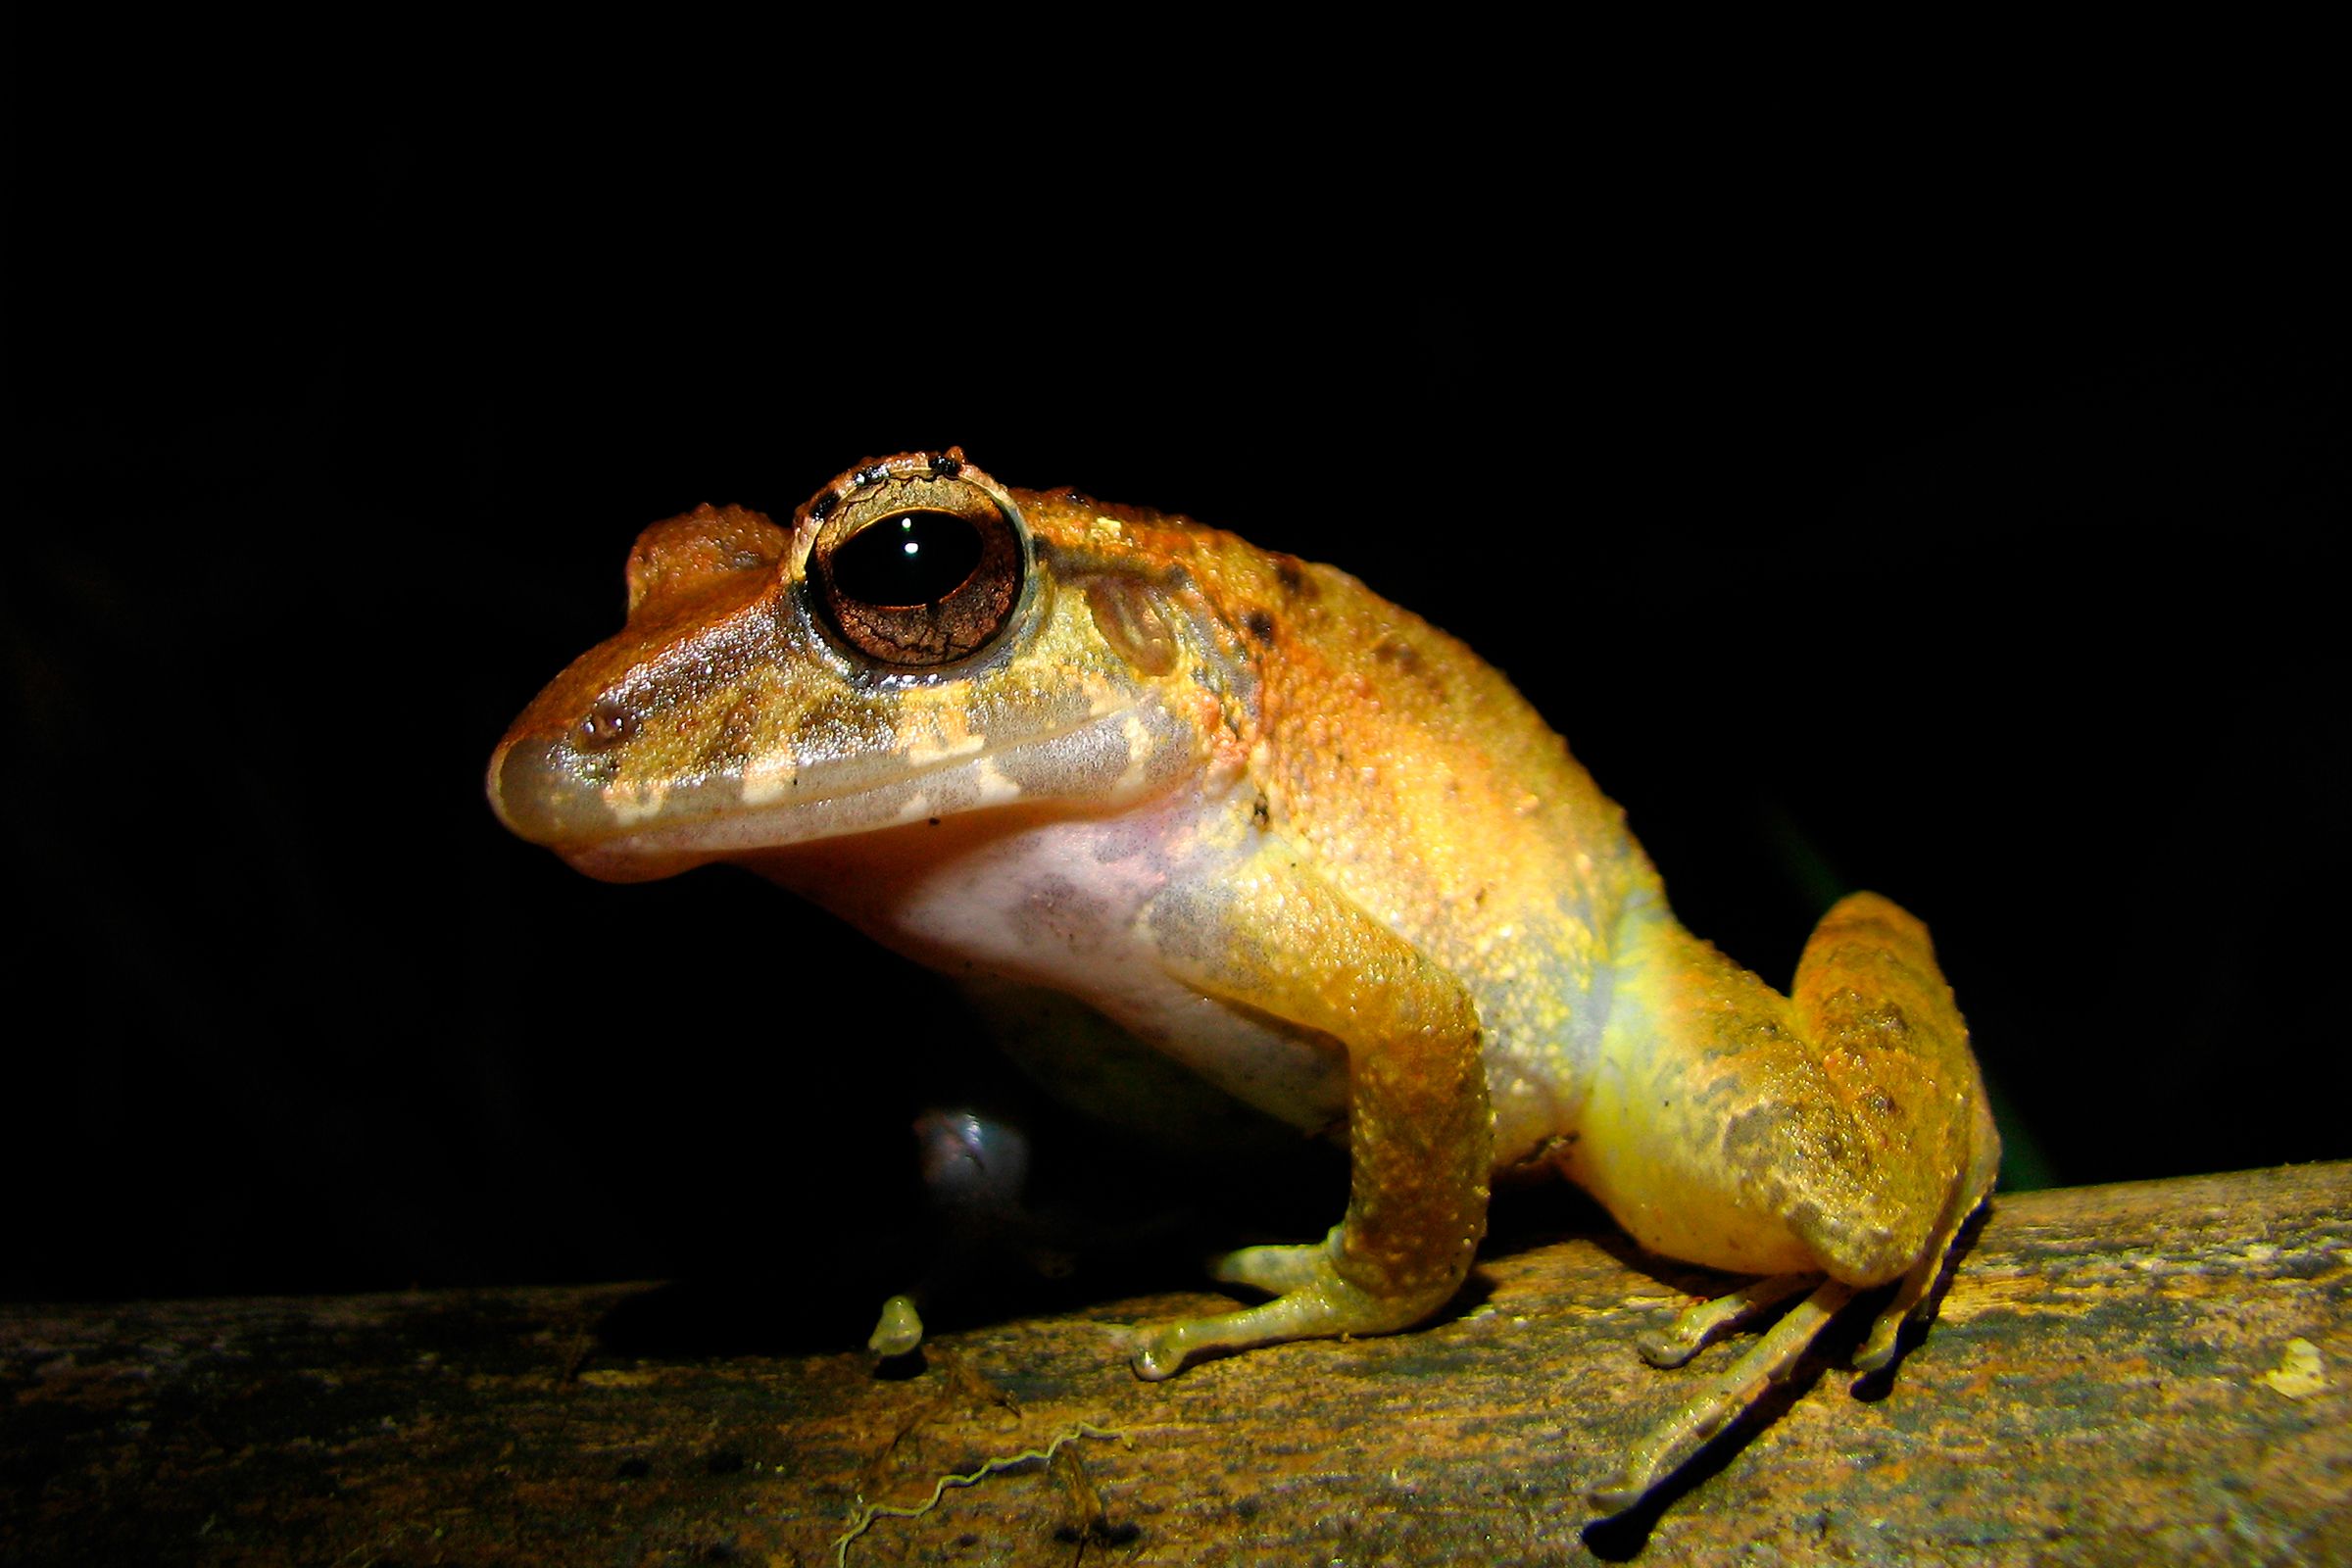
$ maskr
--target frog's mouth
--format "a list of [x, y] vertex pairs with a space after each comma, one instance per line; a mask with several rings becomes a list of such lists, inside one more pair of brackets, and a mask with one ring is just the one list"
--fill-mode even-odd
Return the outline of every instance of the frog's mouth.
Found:
[[595, 755], [576, 749], [569, 737], [513, 736], [492, 759], [486, 787], [493, 808], [511, 832], [555, 851], [579, 871], [611, 882], [658, 879], [708, 862], [1029, 803], [1078, 803], [1088, 809], [1112, 808], [1163, 790], [1191, 758], [1181, 727], [1154, 704], [1117, 709], [1069, 726], [995, 747], [974, 736], [969, 751], [920, 758], [903, 751], [705, 773], [649, 782], [602, 779]]

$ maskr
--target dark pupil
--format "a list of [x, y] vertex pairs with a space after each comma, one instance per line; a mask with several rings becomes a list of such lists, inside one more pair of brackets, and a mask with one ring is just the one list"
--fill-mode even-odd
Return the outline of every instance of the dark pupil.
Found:
[[918, 511], [890, 515], [859, 531], [832, 554], [829, 570], [836, 591], [854, 601], [877, 607], [907, 607], [937, 604], [968, 580], [983, 556], [980, 535], [969, 522], [952, 514]]

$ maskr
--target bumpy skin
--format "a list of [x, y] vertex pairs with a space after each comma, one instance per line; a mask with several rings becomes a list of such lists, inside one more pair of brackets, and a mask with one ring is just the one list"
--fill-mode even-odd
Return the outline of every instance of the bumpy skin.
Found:
[[[839, 476], [781, 529], [743, 510], [707, 508], [647, 530], [629, 562], [629, 624], [568, 668], [519, 716], [491, 765], [490, 796], [506, 824], [595, 875], [625, 881], [729, 859], [806, 893], [911, 956], [1021, 993], [1059, 992], [1221, 1089], [1308, 1131], [1345, 1132], [1353, 1161], [1349, 1208], [1323, 1244], [1233, 1253], [1218, 1275], [1273, 1293], [1264, 1305], [1136, 1332], [1137, 1370], [1164, 1377], [1200, 1350], [1409, 1326], [1445, 1302], [1468, 1271], [1494, 1171], [1547, 1160], [1592, 1191], [1645, 1248], [1768, 1281], [1682, 1320], [1647, 1351], [1676, 1362], [1750, 1307], [1809, 1289], [1812, 1299], [1648, 1438], [1604, 1498], [1621, 1504], [1654, 1485], [1787, 1366], [1852, 1289], [1902, 1281], [1864, 1353], [1882, 1361], [1992, 1179], [1998, 1150], [1963, 1024], [1919, 923], [1885, 900], [1857, 894], [1824, 917], [1786, 999], [1680, 928], [1621, 814], [1507, 682], [1457, 642], [1333, 569], [1273, 554], [1187, 520], [1058, 492], [1008, 491], [951, 452], [888, 458]], [[910, 558], [948, 558], [942, 575], [894, 590], [899, 532]], [[1057, 1071], [1086, 1078], [1102, 1052], [1061, 1050]]]

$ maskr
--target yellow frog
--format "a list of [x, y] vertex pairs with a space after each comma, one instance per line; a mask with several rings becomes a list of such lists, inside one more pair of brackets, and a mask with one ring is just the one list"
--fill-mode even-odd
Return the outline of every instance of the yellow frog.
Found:
[[1201, 1351], [1410, 1327], [1457, 1292], [1480, 1242], [1494, 1174], [1550, 1164], [1592, 1193], [1653, 1252], [1759, 1279], [1644, 1343], [1653, 1362], [1678, 1365], [1736, 1321], [1796, 1294], [1807, 1296], [1732, 1367], [1651, 1431], [1596, 1498], [1624, 1507], [1657, 1485], [1788, 1368], [1855, 1290], [1896, 1283], [1857, 1360], [1883, 1366], [1994, 1177], [1999, 1149], [1964, 1026], [1920, 922], [1876, 895], [1850, 896], [1822, 918], [1786, 999], [1681, 928], [1623, 816], [1506, 680], [1459, 643], [1332, 568], [1266, 552], [1178, 516], [1001, 485], [954, 450], [872, 461], [831, 481], [782, 528], [746, 510], [705, 508], [647, 529], [629, 559], [626, 629], [570, 664], [515, 721], [490, 764], [489, 795], [504, 823], [593, 876], [633, 881], [728, 860], [811, 898], [911, 957], [1004, 987], [1063, 994], [1249, 1104], [1309, 1132], [1345, 1133], [1352, 1165], [1347, 1213], [1319, 1244], [1246, 1249], [1218, 1260], [1216, 1277], [1271, 1294], [1264, 1304], [1133, 1331], [1135, 1370], [1160, 1379]]

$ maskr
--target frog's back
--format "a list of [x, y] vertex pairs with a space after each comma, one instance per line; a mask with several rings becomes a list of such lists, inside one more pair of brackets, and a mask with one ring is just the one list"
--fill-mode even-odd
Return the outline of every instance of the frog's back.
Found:
[[1308, 855], [1318, 874], [1466, 983], [1480, 1008], [1499, 1164], [1524, 1159], [1572, 1122], [1606, 1015], [1612, 938], [1628, 911], [1664, 910], [1655, 874], [1611, 803], [1530, 703], [1466, 645], [1337, 569], [1257, 548], [1233, 535], [1179, 518], [1045, 492], [1021, 498], [1043, 540], [1074, 542], [1109, 517], [1141, 558], [1164, 562], [1223, 630], [1250, 779], [1262, 797], [1269, 825]]

